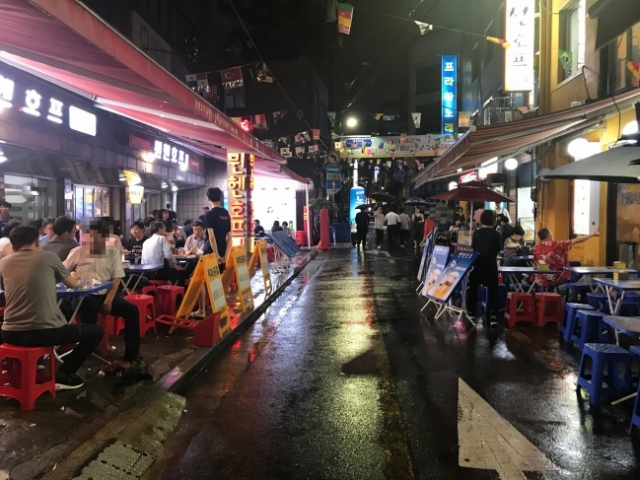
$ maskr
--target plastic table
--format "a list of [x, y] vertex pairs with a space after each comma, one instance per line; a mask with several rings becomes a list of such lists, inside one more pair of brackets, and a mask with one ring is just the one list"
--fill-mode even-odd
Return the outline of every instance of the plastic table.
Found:
[[[624, 299], [625, 293], [629, 291], [640, 291], [640, 280], [636, 279], [626, 280], [616, 280], [605, 278], [594, 278], [593, 280], [599, 284], [605, 289], [608, 299], [610, 311], [614, 317], [618, 315]], [[617, 295], [619, 291], [621, 295]]]
[[[165, 267], [161, 264], [132, 264], [128, 267], [124, 268], [125, 274], [129, 275], [126, 281], [123, 285], [125, 291], [129, 294], [133, 293], [146, 273], [156, 272]], [[130, 289], [129, 286], [135, 277], [136, 278], [135, 282]]]
[[537, 279], [534, 279], [529, 288], [526, 292], [523, 285], [524, 281], [523, 277], [535, 274], [554, 274], [559, 272], [551, 270], [543, 270], [538, 268], [532, 267], [502, 266], [499, 269], [500, 273], [506, 274], [517, 292], [531, 293], [536, 285], [538, 284]]
[[595, 275], [607, 275], [611, 276], [615, 272], [621, 272], [636, 275], [638, 274], [638, 270], [628, 269], [619, 269], [617, 270], [612, 267], [600, 266], [582, 266], [578, 267], [565, 267], [565, 270], [573, 274], [579, 275], [580, 277], [577, 283], [579, 285], [588, 285], [593, 293], [601, 288], [599, 285], [594, 286], [593, 281]]

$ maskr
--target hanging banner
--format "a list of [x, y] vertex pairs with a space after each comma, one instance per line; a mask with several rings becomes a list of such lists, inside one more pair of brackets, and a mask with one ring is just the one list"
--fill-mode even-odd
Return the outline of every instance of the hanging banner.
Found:
[[452, 134], [456, 132], [457, 128], [457, 55], [442, 55], [442, 95], [441, 132], [444, 134]]
[[219, 338], [222, 339], [231, 332], [230, 320], [225, 292], [222, 282], [217, 255], [213, 254], [206, 256], [203, 261], [203, 267], [206, 285], [212, 309], [212, 313], [220, 315], [219, 324]]
[[627, 67], [631, 73], [632, 74], [631, 83], [633, 87], [639, 87], [640, 85], [640, 63], [638, 62], [634, 62], [631, 61], [627, 62]]
[[425, 135], [406, 136], [404, 142], [400, 142], [400, 136], [391, 136], [360, 138], [347, 138], [340, 142], [339, 150], [342, 159], [355, 158], [385, 158], [397, 155], [401, 157], [434, 157], [443, 155], [456, 141], [456, 135], [427, 134]]
[[558, 54], [559, 60], [565, 72], [567, 78], [571, 76], [572, 67], [573, 59], [573, 55], [571, 51], [562, 50], [558, 50]]
[[312, 129], [312, 136], [313, 140], [320, 140], [320, 129]]
[[458, 127], [461, 128], [469, 128], [470, 126], [471, 112], [467, 111], [460, 111], [458, 117]]
[[267, 122], [266, 115], [263, 114], [253, 115], [253, 127], [258, 130], [267, 130], [268, 128]]
[[433, 25], [426, 23], [418, 21], [414, 21], [417, 26], [419, 27], [420, 33], [422, 35], [423, 35], [429, 31], [433, 31]]
[[280, 148], [280, 153], [283, 157], [287, 158], [291, 158], [292, 156], [291, 149], [289, 148]]
[[312, 145], [308, 147], [310, 153], [311, 152], [318, 152], [319, 150], [319, 145]]
[[185, 77], [187, 85], [192, 89], [198, 91], [205, 90], [209, 90], [208, 72], [204, 72], [203, 73], [199, 73], [187, 75]]
[[297, 144], [302, 143], [306, 143], [310, 142], [311, 138], [309, 132], [305, 131], [295, 135], [295, 143]]
[[352, 5], [339, 3], [337, 4], [338, 12], [338, 32], [349, 36], [352, 23], [354, 7]]
[[230, 90], [238, 88], [242, 88], [244, 85], [244, 81], [241, 67], [234, 67], [234, 68], [223, 70], [220, 72], [222, 80], [222, 83], [226, 90]]
[[421, 113], [419, 112], [418, 112], [411, 113], [415, 128], [420, 128], [421, 120]]
[[253, 296], [251, 288], [250, 277], [248, 267], [245, 246], [238, 246], [233, 248], [232, 251], [238, 291], [238, 296], [242, 307], [242, 311], [245, 313], [253, 309]]
[[304, 146], [297, 146], [299, 147], [295, 147], [295, 149], [296, 157], [300, 158], [304, 156], [306, 149]]
[[504, 90], [508, 92], [527, 92], [533, 90], [534, 82], [534, 48], [535, 26], [535, 11], [534, 0], [505, 0], [505, 39], [510, 48], [504, 50], [505, 59]]
[[258, 64], [256, 71], [256, 81], [264, 83], [273, 83], [274, 79], [265, 62]]
[[287, 114], [287, 110], [283, 110], [279, 111], [276, 111], [272, 113], [274, 124], [275, 125], [276, 124]]
[[131, 185], [127, 187], [128, 198], [128, 202], [132, 205], [141, 205], [144, 193], [144, 186], [140, 185]]

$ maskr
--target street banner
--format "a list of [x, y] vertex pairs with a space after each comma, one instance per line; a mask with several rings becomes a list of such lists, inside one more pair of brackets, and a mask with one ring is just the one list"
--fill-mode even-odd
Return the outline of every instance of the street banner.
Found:
[[280, 153], [283, 157], [287, 158], [291, 158], [292, 156], [291, 149], [289, 148], [280, 148]]
[[185, 77], [187, 85], [192, 89], [198, 91], [205, 90], [209, 90], [208, 72], [203, 72], [199, 73], [187, 75]]
[[256, 79], [258, 82], [269, 83], [273, 83], [274, 79], [271, 73], [266, 64], [263, 62], [258, 64], [256, 71]]
[[300, 157], [304, 156], [306, 149], [306, 147], [304, 146], [296, 146], [295, 149], [296, 157], [300, 158]]
[[262, 114], [258, 114], [253, 116], [253, 123], [254, 129], [261, 130], [267, 130], [268, 128], [267, 120], [266, 119], [266, 115]]
[[295, 143], [297, 144], [310, 142], [311, 138], [309, 134], [309, 132], [305, 131], [299, 133], [295, 135]]
[[417, 26], [419, 27], [420, 33], [422, 35], [423, 35], [429, 31], [433, 31], [433, 25], [426, 23], [418, 21], [414, 21]]
[[447, 302], [455, 289], [468, 273], [479, 254], [476, 252], [458, 252], [453, 256], [445, 269], [430, 287], [427, 292], [427, 296], [441, 302]]
[[567, 77], [571, 75], [571, 69], [573, 61], [573, 52], [559, 49], [558, 52], [558, 57]]
[[245, 313], [253, 309], [253, 296], [251, 287], [246, 254], [246, 246], [237, 246], [232, 248], [233, 266], [235, 271], [238, 295], [242, 308]]
[[283, 110], [279, 111], [275, 111], [272, 113], [274, 124], [274, 125], [279, 121], [287, 114], [287, 110]]
[[419, 112], [418, 112], [411, 113], [415, 128], [420, 128], [421, 122], [421, 113]]
[[339, 3], [337, 4], [338, 10], [338, 32], [349, 36], [352, 23], [354, 8], [352, 5]]
[[640, 63], [636, 62], [628, 61], [627, 63], [627, 67], [631, 73], [632, 75], [631, 83], [633, 87], [639, 87], [640, 85]]
[[[433, 247], [433, 252], [427, 273], [426, 272], [424, 286], [420, 295], [427, 296], [429, 291], [438, 280], [445, 270], [450, 251], [450, 247], [446, 246], [437, 245]], [[433, 239], [435, 242], [435, 235], [433, 235]]]
[[312, 136], [313, 140], [320, 140], [320, 129], [312, 129]]
[[202, 262], [204, 274], [204, 278], [212, 309], [213, 314], [219, 314], [219, 338], [222, 339], [231, 332], [230, 319], [228, 308], [226, 301], [226, 296], [221, 277], [217, 255], [209, 255]]
[[220, 75], [221, 73], [222, 82], [225, 89], [230, 90], [243, 87], [244, 85], [244, 80], [241, 67], [235, 67], [225, 70], [221, 70]]
[[401, 143], [401, 136], [385, 136], [365, 138], [349, 138], [341, 142], [340, 154], [342, 159], [367, 158], [386, 158], [395, 156], [402, 157], [435, 157], [443, 155], [456, 141], [456, 135], [429, 134], [425, 135], [407, 135]]

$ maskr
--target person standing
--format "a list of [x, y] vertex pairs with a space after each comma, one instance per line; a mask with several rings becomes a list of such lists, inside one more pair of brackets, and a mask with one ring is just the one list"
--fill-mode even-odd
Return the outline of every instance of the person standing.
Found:
[[361, 243], [364, 251], [366, 248], [366, 237], [368, 232], [369, 222], [370, 218], [368, 213], [361, 209], [355, 216], [356, 232], [356, 247], [359, 251]]
[[402, 248], [405, 248], [410, 236], [410, 219], [408, 215], [403, 211], [399, 216], [400, 238]]
[[4, 200], [0, 200], [0, 232], [2, 232], [4, 228], [9, 221], [13, 219], [10, 214], [10, 209], [13, 207], [10, 203], [3, 199]]
[[171, 205], [170, 203], [166, 203], [166, 209], [168, 217], [167, 221], [168, 220], [170, 222], [177, 219], [177, 215], [175, 211], [173, 209], [172, 211]]
[[395, 208], [392, 208], [389, 212], [385, 217], [385, 222], [387, 226], [388, 240], [389, 246], [389, 250], [392, 250], [394, 246], [394, 242], [396, 239], [399, 232], [399, 226], [400, 220]]
[[471, 317], [475, 316], [478, 298], [478, 287], [482, 285], [488, 289], [488, 299], [486, 312], [491, 328], [497, 328], [498, 286], [498, 274], [497, 257], [502, 247], [500, 234], [494, 229], [495, 215], [492, 210], [485, 210], [480, 217], [481, 228], [473, 232], [472, 243], [473, 251], [479, 253], [470, 274], [467, 299], [467, 308]]
[[484, 206], [482, 206], [476, 210], [473, 215], [473, 228], [476, 229], [481, 228], [481, 216], [484, 212], [485, 210]]
[[424, 238], [424, 225], [425, 219], [423, 214], [417, 206], [412, 217], [414, 244], [417, 251]]
[[204, 224], [204, 220], [205, 216], [210, 209], [208, 206], [204, 206], [202, 210], [202, 214], [199, 216], [199, 220]]
[[69, 325], [57, 304], [56, 291], [56, 283], [61, 282], [69, 288], [77, 288], [78, 281], [75, 275], [69, 274], [56, 254], [39, 250], [38, 240], [39, 233], [35, 228], [27, 226], [18, 226], [9, 234], [14, 254], [0, 260], [0, 286], [4, 291], [6, 302], [2, 327], [2, 340], [12, 345], [24, 347], [38, 347], [77, 344], [73, 350], [66, 356], [55, 374], [56, 389], [75, 389], [84, 386], [84, 380], [75, 373], [98, 346], [104, 334], [103, 329], [98, 325]]
[[377, 250], [380, 250], [382, 246], [384, 234], [385, 215], [383, 213], [382, 207], [380, 206], [375, 210], [374, 217], [374, 227], [376, 235], [376, 244]]
[[509, 212], [507, 209], [503, 208], [502, 203], [496, 203], [498, 202], [494, 203], [494, 211], [497, 218], [500, 218], [501, 215], [504, 215], [508, 220], [507, 224], [512, 222], [512, 220]]
[[280, 226], [280, 222], [277, 220], [275, 220], [271, 228], [271, 233], [278, 232], [276, 231], [281, 231], [284, 229]]
[[463, 209], [461, 206], [457, 206], [459, 207], [456, 207], [456, 211], [454, 215], [454, 223], [456, 219], [459, 219], [461, 224], [464, 224], [465, 222], [465, 217]]
[[285, 235], [293, 239], [295, 239], [295, 236], [290, 228], [289, 229], [288, 222], [284, 221], [282, 223], [282, 230]]

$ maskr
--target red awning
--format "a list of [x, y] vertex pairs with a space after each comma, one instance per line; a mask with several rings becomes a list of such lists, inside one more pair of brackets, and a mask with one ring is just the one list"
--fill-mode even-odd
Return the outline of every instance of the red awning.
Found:
[[219, 147], [255, 155], [257, 172], [263, 171], [278, 175], [280, 164], [286, 164], [286, 159], [273, 150], [269, 149], [150, 58], [80, 3], [73, 0], [3, 0], [0, 4], [0, 59], [78, 93], [87, 95], [101, 107], [154, 127], [166, 133], [197, 144], [199, 148], [209, 144], [220, 157]]

